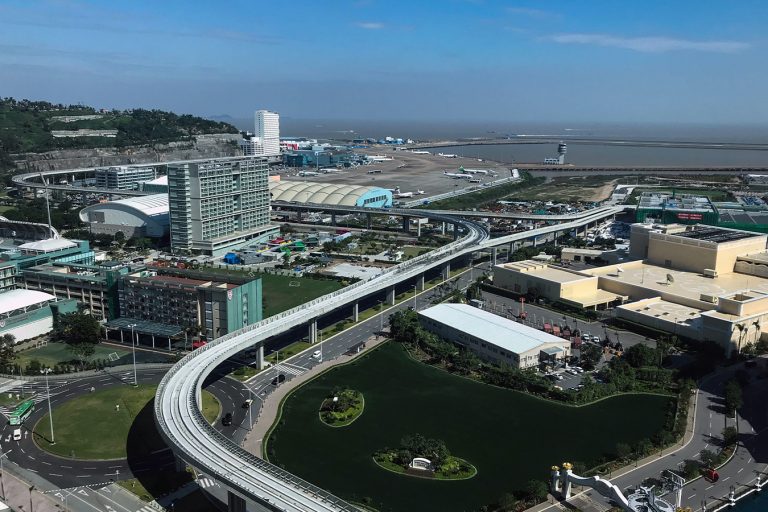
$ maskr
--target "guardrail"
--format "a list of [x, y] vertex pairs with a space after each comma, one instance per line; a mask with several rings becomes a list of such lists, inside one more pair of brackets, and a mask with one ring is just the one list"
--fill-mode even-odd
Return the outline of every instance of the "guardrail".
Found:
[[187, 355], [171, 368], [159, 385], [155, 400], [155, 416], [161, 435], [178, 456], [222, 483], [234, 492], [247, 498], [285, 511], [357, 511], [353, 505], [249, 453], [220, 434], [205, 421], [198, 407], [199, 395], [203, 381], [220, 363], [238, 352], [292, 328], [309, 322], [346, 304], [419, 275], [429, 269], [478, 250], [532, 237], [581, 226], [612, 215], [610, 209], [571, 222], [514, 234], [491, 240], [486, 230], [473, 222], [431, 212], [423, 212], [432, 220], [450, 222], [462, 227], [466, 232], [465, 236], [431, 252], [418, 256], [365, 281], [361, 281], [219, 338]]

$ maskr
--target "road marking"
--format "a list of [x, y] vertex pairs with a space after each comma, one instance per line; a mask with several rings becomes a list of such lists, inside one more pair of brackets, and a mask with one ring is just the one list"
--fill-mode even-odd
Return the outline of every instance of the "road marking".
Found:
[[710, 489], [714, 487], [714, 485], [711, 485], [707, 487], [706, 486], [705, 491]]
[[744, 468], [743, 467], [741, 468], [736, 472], [738, 473], [742, 472]]
[[88, 478], [92, 476], [90, 475], [78, 475], [75, 477], [80, 478]]
[[48, 474], [51, 476], [55, 476], [60, 477], [64, 476], [62, 474], [50, 473]]
[[694, 494], [690, 496], [686, 499], [690, 499], [689, 500], [697, 495]]
[[730, 477], [726, 477], [722, 479], [723, 482], [728, 480], [732, 477], [728, 476]]

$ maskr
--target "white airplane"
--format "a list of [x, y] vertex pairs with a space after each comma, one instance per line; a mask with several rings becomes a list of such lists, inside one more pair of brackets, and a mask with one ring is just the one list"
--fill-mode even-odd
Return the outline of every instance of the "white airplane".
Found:
[[386, 189], [388, 190], [394, 194], [399, 194], [401, 192], [400, 187], [396, 187], [393, 189]]
[[414, 192], [404, 192], [402, 193], [395, 193], [394, 196], [396, 198], [409, 198], [414, 196]]
[[321, 168], [320, 171], [322, 173], [328, 174], [329, 173], [336, 173], [343, 172], [339, 169], [335, 168]]
[[368, 161], [377, 162], [391, 161], [394, 159], [393, 158], [381, 155], [368, 155], [366, 157]]
[[473, 174], [481, 174], [486, 175], [490, 172], [489, 171], [485, 169], [478, 169], [464, 168], [463, 166], [459, 168], [459, 171], [462, 172]]
[[456, 158], [458, 157], [456, 154], [438, 153], [438, 157], [439, 156], [446, 158]]
[[449, 173], [448, 171], [444, 171], [443, 173], [444, 175], [453, 179], [471, 179], [472, 175], [471, 174], [453, 173]]
[[425, 193], [425, 191], [421, 190], [417, 190], [416, 194], [419, 195], [424, 195]]
[[428, 151], [424, 150], [412, 150], [411, 153], [414, 154], [426, 154], [424, 155], [432, 154]]
[[319, 174], [318, 172], [310, 171], [300, 171], [297, 176], [304, 177], [318, 176]]

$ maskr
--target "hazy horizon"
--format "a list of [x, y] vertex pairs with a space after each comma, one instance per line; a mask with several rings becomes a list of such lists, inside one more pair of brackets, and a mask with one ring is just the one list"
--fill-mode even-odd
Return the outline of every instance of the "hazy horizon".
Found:
[[550, 1], [448, 0], [441, 3], [369, 0], [342, 0], [325, 4], [296, 0], [288, 9], [278, 3], [234, 1], [225, 6], [197, 2], [193, 8], [179, 0], [158, 3], [144, 0], [105, 3], [86, 0], [7, 0], [0, 7], [0, 95], [110, 108], [158, 108], [207, 116], [229, 115], [238, 118], [260, 107], [276, 111], [287, 119], [377, 119], [382, 121], [485, 122], [640, 123], [763, 124], [768, 117], [764, 86], [768, 79], [768, 68], [760, 65], [765, 54], [764, 20], [768, 18], [768, 4], [755, 0], [732, 3], [681, 1], [614, 2], [609, 0], [554, 0]]

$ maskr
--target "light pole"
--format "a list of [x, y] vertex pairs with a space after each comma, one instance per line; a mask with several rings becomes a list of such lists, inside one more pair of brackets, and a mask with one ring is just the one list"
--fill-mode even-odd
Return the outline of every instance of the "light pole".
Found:
[[133, 359], [134, 381], [134, 387], [138, 387], [137, 378], [136, 363], [136, 359], [135, 348], [136, 342], [134, 334], [134, 329], [137, 324], [133, 323], [128, 325], [131, 329], [131, 337], [132, 347]]
[[248, 408], [249, 418], [249, 431], [253, 430], [252, 429], [253, 422], [252, 421], [252, 408], [254, 403], [253, 396], [253, 391], [251, 387], [247, 386], [249, 394], [249, 398], [251, 399], [251, 403], [250, 403]]
[[413, 309], [416, 310], [417, 308], [417, 284], [414, 284], [413, 286], [414, 290], [413, 303]]
[[6, 497], [4, 489], [3, 472], [4, 472], [2, 468], [2, 460], [6, 455], [12, 451], [13, 450], [9, 450], [9, 451], [0, 454], [0, 492], [2, 492], [2, 497], [5, 501]]
[[47, 396], [48, 405], [49, 413], [50, 426], [51, 436], [51, 445], [54, 445], [55, 443], [52, 412], [48, 375], [52, 371], [51, 368], [45, 368], [40, 370], [40, 373], [45, 375]]

